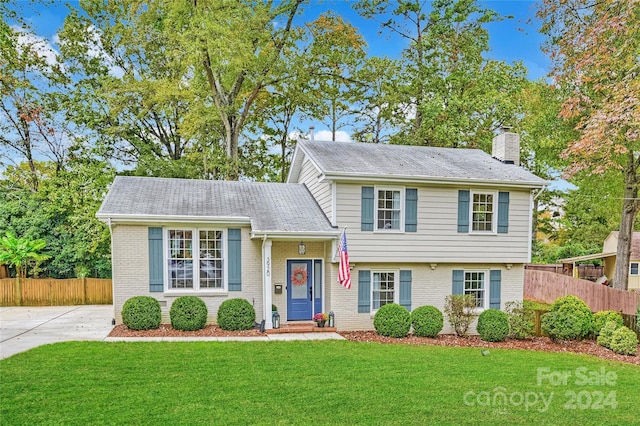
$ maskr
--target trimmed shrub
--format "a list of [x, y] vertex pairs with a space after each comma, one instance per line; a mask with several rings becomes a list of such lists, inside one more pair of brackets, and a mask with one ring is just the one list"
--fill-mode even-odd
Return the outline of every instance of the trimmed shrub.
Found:
[[130, 329], [135, 330], [142, 330], [157, 329], [161, 321], [161, 308], [159, 302], [155, 298], [147, 296], [137, 296], [128, 299], [123, 305], [122, 314], [123, 323]]
[[608, 321], [601, 329], [599, 334], [597, 338], [597, 344], [610, 349], [611, 340], [614, 333], [620, 326], [614, 321]]
[[610, 349], [618, 354], [627, 355], [636, 355], [637, 351], [638, 343], [638, 339], [634, 331], [625, 326], [620, 327], [613, 333], [610, 344]]
[[238, 298], [228, 299], [221, 304], [218, 313], [217, 320], [218, 324], [222, 329], [234, 331], [239, 330], [247, 330], [252, 328], [255, 323], [256, 315], [254, 307], [246, 299]]
[[465, 337], [471, 324], [476, 317], [476, 298], [472, 295], [450, 295], [445, 297], [445, 314], [449, 322], [458, 336]]
[[177, 330], [190, 331], [198, 330], [204, 328], [207, 318], [208, 310], [203, 300], [194, 296], [183, 296], [178, 298], [171, 304], [170, 315], [171, 325]]
[[480, 314], [477, 325], [477, 330], [483, 340], [493, 342], [503, 342], [509, 333], [509, 319], [507, 314], [497, 309], [487, 309]]
[[593, 331], [593, 315], [586, 303], [577, 297], [572, 295], [557, 298], [550, 311], [542, 317], [542, 330], [549, 334], [552, 340], [579, 340], [585, 337]]
[[593, 315], [594, 327], [594, 332], [596, 336], [600, 334], [600, 332], [603, 327], [607, 322], [612, 321], [616, 323], [620, 327], [624, 325], [623, 319], [621, 315], [615, 311], [610, 310], [606, 311], [601, 311], [597, 312]]
[[528, 307], [521, 301], [513, 301], [505, 303], [505, 311], [508, 317], [510, 331], [508, 337], [520, 340], [533, 336], [535, 334], [534, 311]]
[[436, 337], [443, 328], [443, 314], [439, 309], [433, 306], [423, 306], [417, 308], [411, 312], [411, 320], [413, 327], [414, 335], [421, 337]]
[[374, 319], [374, 327], [379, 335], [398, 338], [406, 337], [408, 335], [411, 325], [411, 316], [408, 310], [404, 307], [394, 303], [383, 305], [376, 313]]

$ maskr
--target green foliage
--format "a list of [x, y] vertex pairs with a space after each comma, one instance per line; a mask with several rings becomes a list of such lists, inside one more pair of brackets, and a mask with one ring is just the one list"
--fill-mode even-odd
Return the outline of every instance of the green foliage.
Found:
[[585, 337], [593, 331], [593, 315], [587, 304], [576, 296], [569, 295], [556, 299], [549, 313], [542, 316], [542, 330], [546, 332], [554, 340], [579, 340]]
[[597, 312], [593, 315], [594, 325], [594, 331], [595, 335], [599, 335], [601, 330], [607, 322], [613, 321], [620, 327], [624, 325], [622, 316], [618, 312], [609, 310], [607, 311], [601, 311]]
[[525, 302], [516, 301], [505, 303], [505, 311], [508, 317], [510, 331], [508, 337], [521, 340], [533, 336], [535, 333], [534, 312]]
[[617, 329], [613, 334], [611, 338], [610, 347], [611, 350], [618, 354], [627, 355], [636, 355], [638, 346], [638, 339], [636, 333], [630, 329], [624, 326]]
[[411, 325], [411, 315], [405, 307], [394, 303], [383, 305], [376, 313], [374, 319], [374, 327], [377, 333], [384, 336], [399, 338], [406, 337], [409, 332]]
[[192, 331], [202, 329], [206, 325], [208, 310], [203, 300], [194, 296], [182, 296], [174, 300], [171, 306], [170, 313], [170, 318], [172, 326], [177, 330]]
[[93, 277], [107, 278], [111, 276], [110, 236], [108, 227], [99, 221], [95, 216], [107, 187], [113, 181], [114, 169], [103, 162], [92, 160], [79, 152], [77, 157], [69, 160], [64, 167], [60, 168], [49, 162], [35, 164], [40, 176], [38, 188], [35, 192], [25, 181], [25, 165], [18, 167], [8, 167], [4, 174], [4, 179], [0, 180], [0, 198], [5, 199], [0, 205], [0, 229], [6, 229], [30, 239], [42, 239], [46, 241], [46, 247], [41, 252], [49, 258], [41, 262], [42, 274], [53, 278], [70, 278], [76, 276], [77, 272]]
[[610, 321], [605, 323], [605, 325], [601, 329], [599, 334], [597, 338], [597, 343], [603, 347], [610, 348], [611, 340], [615, 331], [621, 326], [614, 321]]
[[255, 308], [246, 300], [241, 298], [227, 299], [221, 304], [218, 311], [217, 322], [220, 327], [225, 330], [246, 330], [251, 329], [254, 325], [256, 317]]
[[129, 328], [133, 330], [143, 330], [156, 329], [159, 327], [161, 320], [161, 308], [158, 300], [152, 297], [144, 296], [137, 296], [128, 299], [123, 305], [122, 314], [123, 323]]
[[477, 325], [477, 330], [482, 340], [493, 342], [499, 342], [504, 341], [509, 333], [509, 318], [507, 314], [497, 309], [487, 309], [480, 314]]
[[40, 239], [36, 240], [31, 240], [27, 238], [17, 237], [12, 232], [7, 232], [5, 236], [0, 238], [0, 264], [6, 264], [15, 268], [17, 277], [25, 277], [29, 261], [41, 262], [49, 257], [39, 253], [46, 245], [46, 241]]
[[411, 312], [411, 320], [413, 328], [413, 332], [416, 336], [423, 337], [436, 337], [443, 328], [443, 314], [439, 309], [433, 306], [421, 306]]
[[463, 337], [467, 336], [468, 330], [471, 324], [477, 316], [476, 311], [476, 301], [474, 295], [450, 295], [445, 297], [445, 315], [448, 321], [454, 329], [457, 335]]

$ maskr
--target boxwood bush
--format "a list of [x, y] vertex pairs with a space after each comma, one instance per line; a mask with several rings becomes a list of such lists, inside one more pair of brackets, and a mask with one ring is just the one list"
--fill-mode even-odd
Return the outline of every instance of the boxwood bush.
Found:
[[433, 306], [422, 306], [415, 309], [411, 314], [411, 320], [413, 327], [414, 335], [422, 337], [436, 337], [443, 328], [443, 321], [444, 321], [442, 312], [437, 308]]
[[225, 330], [246, 330], [251, 329], [254, 325], [256, 317], [255, 309], [246, 299], [239, 298], [225, 300], [219, 307], [217, 319], [218, 325]]
[[156, 329], [159, 327], [161, 320], [161, 308], [159, 303], [155, 298], [147, 296], [137, 296], [128, 299], [123, 305], [122, 314], [123, 323], [129, 328], [133, 330], [143, 330]]
[[603, 327], [607, 322], [612, 321], [616, 323], [620, 327], [624, 325], [623, 319], [619, 312], [608, 310], [606, 311], [599, 311], [593, 315], [594, 325], [594, 332], [596, 336], [600, 334], [600, 332]]
[[170, 313], [170, 318], [172, 326], [177, 330], [190, 331], [198, 330], [204, 328], [207, 318], [208, 310], [203, 300], [194, 296], [183, 296], [175, 299], [171, 306]]
[[620, 327], [613, 333], [610, 344], [610, 349], [618, 354], [627, 355], [636, 355], [637, 351], [638, 343], [638, 339], [634, 331], [625, 326]]
[[406, 337], [409, 332], [411, 325], [411, 316], [408, 310], [404, 307], [394, 303], [383, 305], [376, 313], [374, 319], [374, 327], [377, 333], [383, 336], [386, 336], [399, 338]]
[[601, 329], [597, 338], [597, 343], [603, 347], [610, 348], [611, 339], [614, 333], [620, 326], [619, 324], [614, 321], [608, 321]]
[[570, 295], [556, 299], [550, 311], [542, 317], [542, 330], [549, 334], [552, 340], [579, 340], [585, 337], [593, 331], [593, 315], [587, 304], [576, 296]]
[[483, 340], [493, 342], [503, 342], [509, 333], [509, 318], [507, 314], [497, 309], [487, 309], [480, 314], [477, 325], [477, 330]]

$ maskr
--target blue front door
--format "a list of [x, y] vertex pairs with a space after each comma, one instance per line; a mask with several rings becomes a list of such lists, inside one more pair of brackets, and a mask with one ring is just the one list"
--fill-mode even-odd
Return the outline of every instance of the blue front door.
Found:
[[313, 273], [311, 260], [287, 260], [287, 320], [311, 320], [313, 313], [313, 295], [312, 284]]

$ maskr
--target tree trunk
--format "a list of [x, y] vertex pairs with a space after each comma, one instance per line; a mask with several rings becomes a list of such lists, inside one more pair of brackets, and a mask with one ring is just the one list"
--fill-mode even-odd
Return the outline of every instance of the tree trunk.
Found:
[[638, 162], [634, 157], [634, 153], [630, 151], [628, 164], [624, 174], [624, 194], [622, 214], [618, 238], [616, 263], [612, 286], [619, 289], [628, 290], [628, 284], [630, 255], [634, 224], [638, 209], [639, 204], [637, 200], [638, 190], [638, 181], [637, 168]]

